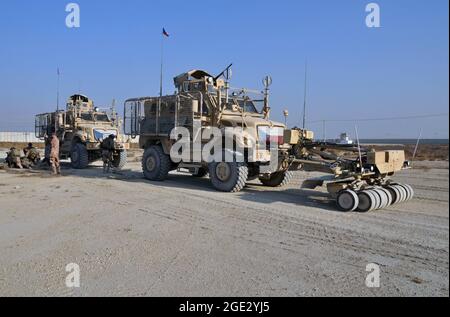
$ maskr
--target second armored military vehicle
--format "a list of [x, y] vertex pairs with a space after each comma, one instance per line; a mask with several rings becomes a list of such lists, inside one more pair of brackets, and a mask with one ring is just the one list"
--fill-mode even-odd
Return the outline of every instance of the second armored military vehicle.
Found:
[[127, 159], [127, 151], [130, 146], [121, 132], [121, 122], [115, 111], [109, 113], [94, 106], [94, 102], [86, 96], [77, 94], [70, 97], [67, 102], [65, 110], [41, 114], [37, 115], [35, 119], [35, 127], [36, 137], [43, 139], [48, 138], [54, 131], [61, 141], [60, 154], [61, 158], [66, 159], [70, 158], [72, 167], [78, 169], [86, 168], [91, 163], [101, 159], [102, 155], [102, 151], [100, 147], [102, 140], [111, 135], [116, 137], [115, 148], [113, 156], [113, 166], [119, 169], [125, 166]]

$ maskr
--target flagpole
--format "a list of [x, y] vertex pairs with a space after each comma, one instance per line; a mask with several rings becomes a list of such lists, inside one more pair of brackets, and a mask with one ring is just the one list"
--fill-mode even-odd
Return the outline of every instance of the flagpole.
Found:
[[57, 111], [59, 111], [59, 94], [60, 78], [60, 71], [58, 66], [57, 71]]
[[163, 87], [163, 66], [164, 58], [163, 60], [164, 48], [164, 37], [165, 29], [163, 28], [161, 36], [161, 56], [160, 75], [160, 90], [159, 95], [160, 95], [158, 103], [157, 115], [156, 128], [156, 133], [160, 132], [159, 131], [159, 116], [161, 108], [162, 103]]
[[161, 34], [161, 57], [160, 74], [160, 99], [162, 98], [163, 90], [163, 66], [164, 58], [163, 60], [164, 48], [164, 34]]

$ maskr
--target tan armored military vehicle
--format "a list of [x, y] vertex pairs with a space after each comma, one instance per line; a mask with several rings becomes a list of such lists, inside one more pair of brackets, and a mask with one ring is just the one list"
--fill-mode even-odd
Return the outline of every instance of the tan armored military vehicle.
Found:
[[78, 169], [82, 169], [87, 167], [91, 163], [102, 158], [101, 141], [111, 135], [116, 136], [115, 148], [113, 156], [113, 166], [119, 169], [125, 166], [127, 159], [127, 151], [130, 146], [121, 132], [121, 121], [113, 109], [111, 114], [94, 106], [93, 101], [87, 97], [82, 95], [73, 95], [67, 100], [66, 110], [47, 113], [37, 115], [35, 119], [35, 129], [36, 137], [43, 139], [51, 135], [52, 131], [56, 133], [61, 142], [60, 155], [62, 159], [66, 159], [70, 158], [72, 167]]
[[[311, 189], [326, 184], [328, 191], [342, 211], [367, 211], [385, 208], [392, 204], [408, 201], [413, 198], [414, 192], [411, 186], [398, 183], [389, 178], [396, 172], [409, 167], [409, 162], [405, 161], [404, 151], [386, 151], [376, 152], [356, 146], [349, 147], [315, 141], [313, 132], [298, 128], [287, 129], [283, 124], [269, 120], [269, 93], [270, 77], [266, 77], [264, 81], [265, 88], [262, 94], [248, 89], [234, 89], [229, 87], [229, 67], [216, 78], [201, 70], [194, 70], [177, 76], [174, 80], [177, 92], [170, 96], [133, 98], [125, 101], [125, 133], [135, 137], [139, 136], [139, 146], [145, 150], [142, 165], [145, 177], [151, 180], [163, 181], [171, 170], [186, 168], [195, 176], [205, 176], [208, 172], [213, 186], [220, 191], [236, 192], [242, 189], [248, 180], [258, 178], [265, 186], [279, 186], [287, 184], [291, 177], [291, 170], [315, 171], [330, 174], [321, 177], [304, 181], [302, 188]], [[223, 158], [211, 160], [205, 159], [204, 155], [195, 155], [209, 148], [208, 145], [215, 140], [210, 132], [215, 128], [220, 130], [220, 138], [217, 142], [223, 144], [223, 151], [241, 159], [229, 161]], [[177, 146], [179, 133], [172, 133], [177, 128], [184, 128], [190, 138], [181, 143], [188, 145], [189, 155], [178, 162], [173, 159], [184, 146]], [[245, 128], [230, 140], [225, 130], [230, 127], [237, 128]], [[333, 150], [349, 152], [349, 155], [336, 154]], [[256, 143], [256, 155], [249, 153]], [[276, 152], [270, 151], [275, 143]], [[193, 157], [202, 157], [194, 162]]]
[[[188, 169], [194, 176], [201, 177], [209, 173], [212, 184], [217, 190], [229, 192], [239, 192], [250, 179], [259, 178], [264, 185], [273, 187], [287, 184], [292, 174], [287, 170], [293, 165], [289, 158], [290, 145], [284, 142], [284, 124], [269, 120], [269, 94], [270, 76], [264, 79], [265, 88], [263, 92], [244, 89], [234, 89], [229, 87], [228, 81], [231, 74], [230, 66], [218, 76], [213, 76], [202, 70], [195, 70], [184, 73], [174, 78], [176, 93], [168, 96], [135, 98], [125, 101], [125, 133], [134, 137], [139, 136], [139, 146], [145, 150], [142, 166], [145, 177], [151, 180], [163, 181], [171, 170], [180, 169]], [[171, 153], [178, 139], [170, 138], [174, 128], [183, 128], [190, 134], [187, 143], [191, 144], [187, 158], [175, 162]], [[208, 152], [211, 156], [220, 155], [221, 159], [205, 158], [205, 150], [211, 143], [218, 144], [221, 152]], [[274, 159], [268, 147], [271, 142], [278, 146], [275, 154], [277, 163], [273, 166]], [[220, 136], [214, 141], [214, 130], [220, 132]], [[230, 136], [228, 128], [236, 128], [235, 133]], [[227, 154], [233, 156], [231, 162], [224, 159]]]

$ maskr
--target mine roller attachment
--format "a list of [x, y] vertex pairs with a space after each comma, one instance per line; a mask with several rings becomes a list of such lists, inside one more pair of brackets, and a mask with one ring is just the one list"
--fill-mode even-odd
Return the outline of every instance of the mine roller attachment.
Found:
[[304, 171], [325, 173], [326, 175], [306, 180], [301, 184], [303, 189], [314, 189], [325, 185], [330, 196], [335, 199], [338, 207], [341, 211], [353, 211], [366, 212], [383, 209], [393, 205], [411, 200], [414, 195], [414, 191], [410, 185], [395, 183], [390, 179], [396, 172], [411, 168], [411, 163], [405, 160], [405, 152], [401, 150], [378, 151], [357, 147], [345, 146], [323, 142], [319, 142], [300, 140], [296, 150], [301, 151], [301, 155], [295, 155], [294, 162], [299, 163]]
[[409, 201], [414, 197], [414, 190], [410, 185], [404, 184], [393, 184], [395, 185], [380, 186], [376, 186], [357, 191], [354, 191], [350, 189], [341, 190], [337, 195], [336, 202], [341, 211], [352, 211], [367, 212], [375, 210], [380, 210], [396, 204]]

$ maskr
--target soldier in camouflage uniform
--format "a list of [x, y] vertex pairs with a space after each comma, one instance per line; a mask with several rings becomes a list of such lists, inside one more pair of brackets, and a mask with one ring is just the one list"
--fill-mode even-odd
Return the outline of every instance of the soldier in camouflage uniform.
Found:
[[37, 165], [40, 161], [40, 154], [38, 150], [34, 147], [32, 143], [29, 143], [27, 147], [23, 149], [24, 155], [25, 153], [25, 158], [29, 161], [31, 166], [33, 166]]
[[109, 137], [102, 141], [101, 146], [102, 152], [103, 168], [103, 172], [105, 173], [109, 173], [112, 165], [113, 157], [113, 153], [115, 145], [114, 143], [115, 135], [110, 135]]
[[60, 142], [58, 138], [55, 133], [53, 133], [50, 139], [51, 150], [50, 151], [50, 162], [53, 174], [55, 175], [57, 174], [61, 174], [60, 165], [59, 154]]
[[19, 150], [14, 147], [13, 146], [7, 154], [6, 162], [9, 168], [16, 168], [23, 169], [23, 166], [21, 162], [21, 155]]

